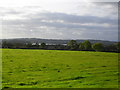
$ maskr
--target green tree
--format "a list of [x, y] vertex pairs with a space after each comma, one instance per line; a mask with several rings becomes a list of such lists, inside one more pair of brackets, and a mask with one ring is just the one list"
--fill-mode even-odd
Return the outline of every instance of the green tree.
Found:
[[117, 51], [117, 45], [115, 44], [110, 44], [112, 45], [108, 45], [104, 46], [104, 50], [106, 51], [110, 51], [115, 52]]
[[70, 40], [67, 44], [68, 48], [69, 46], [71, 50], [77, 50], [78, 48], [78, 43], [74, 40]]
[[91, 43], [87, 40], [86, 39], [83, 43], [84, 49], [87, 50], [91, 50]]
[[26, 46], [27, 48], [31, 48], [32, 47], [32, 43], [27, 43]]
[[85, 50], [84, 44], [82, 43], [79, 44], [79, 49], [81, 50]]
[[102, 43], [96, 43], [92, 45], [92, 48], [96, 51], [103, 51], [104, 49], [104, 47]]
[[120, 52], [120, 42], [118, 42], [117, 45], [117, 51]]
[[3, 49], [4, 48], [8, 48], [8, 45], [7, 41], [3, 41], [2, 44]]
[[41, 43], [41, 46], [39, 46], [43, 49], [45, 49], [46, 45], [46, 43]]
[[39, 43], [35, 43], [34, 47], [37, 48], [39, 48]]

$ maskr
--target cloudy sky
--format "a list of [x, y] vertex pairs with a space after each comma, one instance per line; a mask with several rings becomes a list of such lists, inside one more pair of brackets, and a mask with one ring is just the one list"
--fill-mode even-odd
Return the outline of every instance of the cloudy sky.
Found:
[[10, 2], [10, 0], [3, 0], [0, 4], [0, 21], [1, 19], [0, 26], [0, 31], [2, 31], [2, 35], [1, 33], [0, 36], [2, 36], [2, 38], [33, 38], [54, 39], [91, 39], [106, 40], [110, 40], [114, 41], [118, 40], [118, 6], [117, 2], [88, 2], [88, 0], [83, 0], [81, 3], [81, 0], [28, 0], [18, 0], [12, 0], [15, 2]]

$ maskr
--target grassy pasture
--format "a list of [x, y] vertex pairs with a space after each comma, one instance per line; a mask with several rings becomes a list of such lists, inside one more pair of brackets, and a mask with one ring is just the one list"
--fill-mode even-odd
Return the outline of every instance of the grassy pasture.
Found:
[[33, 50], [15, 49], [3, 49], [2, 52], [2, 61], [3, 79], [2, 81], [3, 87], [22, 88], [117, 88], [118, 86], [118, 54], [116, 53], [97, 52], [77, 51], [69, 51], [49, 50]]

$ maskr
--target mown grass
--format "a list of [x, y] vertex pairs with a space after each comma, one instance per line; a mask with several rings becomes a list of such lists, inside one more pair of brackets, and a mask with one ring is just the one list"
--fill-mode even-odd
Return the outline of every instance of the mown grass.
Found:
[[49, 50], [33, 50], [15, 49], [3, 49], [2, 51], [2, 55], [3, 79], [2, 81], [3, 87], [20, 88], [117, 88], [118, 86], [118, 54], [116, 53], [97, 52], [77, 51], [69, 51]]

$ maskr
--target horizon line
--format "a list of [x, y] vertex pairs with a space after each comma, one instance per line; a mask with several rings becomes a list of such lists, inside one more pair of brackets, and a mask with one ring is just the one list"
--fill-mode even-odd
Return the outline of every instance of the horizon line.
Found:
[[2, 39], [43, 39], [56, 40], [97, 40], [104, 41], [108, 41], [119, 42], [120, 40], [110, 40], [98, 39], [56, 39], [44, 38], [0, 38], [0, 39], [4, 40]]

